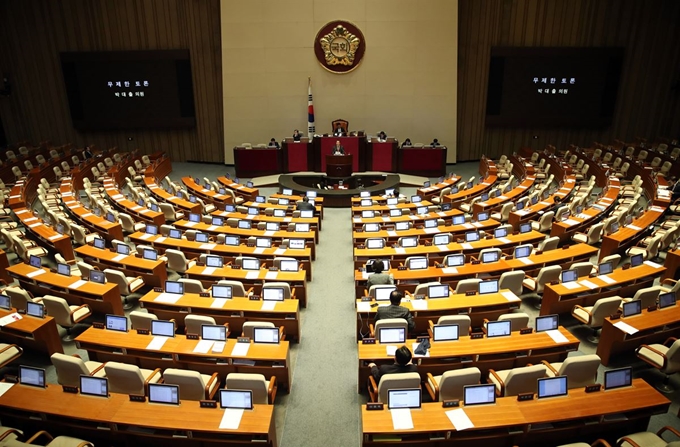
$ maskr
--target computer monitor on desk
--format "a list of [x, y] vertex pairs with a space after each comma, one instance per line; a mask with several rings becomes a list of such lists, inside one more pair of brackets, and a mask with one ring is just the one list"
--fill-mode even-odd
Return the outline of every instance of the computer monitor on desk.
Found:
[[213, 256], [209, 255], [205, 257], [205, 261], [206, 267], [221, 268], [223, 267], [223, 258], [220, 256]]
[[421, 395], [422, 391], [418, 387], [413, 389], [396, 389], [388, 390], [388, 409], [417, 409], [421, 408]]
[[480, 236], [478, 232], [474, 231], [469, 232], [465, 233], [465, 241], [469, 243], [470, 242], [480, 241]]
[[209, 241], [209, 235], [206, 233], [202, 232], [198, 232], [195, 236], [195, 241], [197, 242], [204, 243], [208, 243]]
[[273, 217], [285, 217], [286, 215], [286, 210], [282, 209], [274, 209], [273, 215], [275, 216]]
[[380, 231], [380, 224], [376, 223], [368, 223], [364, 224], [364, 231], [367, 232], [376, 232]]
[[433, 237], [433, 244], [436, 245], [448, 245], [449, 241], [449, 234], [438, 234]]
[[280, 262], [280, 270], [283, 272], [297, 272], [299, 269], [299, 264], [298, 260], [294, 259], [282, 259]]
[[401, 247], [405, 248], [409, 248], [416, 247], [418, 244], [418, 239], [415, 235], [410, 237], [402, 237], [400, 243]]
[[410, 227], [409, 222], [396, 222], [395, 225], [395, 230], [398, 231], [404, 231], [409, 229]]
[[363, 210], [362, 213], [362, 218], [374, 218], [374, 211], [372, 210]]
[[520, 234], [522, 234], [527, 233], [532, 231], [532, 228], [531, 223], [521, 223], [520, 226], [519, 230]]
[[641, 300], [635, 300], [628, 302], [624, 302], [622, 306], [623, 313], [623, 317], [629, 317], [641, 314], [642, 310], [642, 304]]
[[381, 343], [394, 343], [396, 344], [405, 343], [406, 339], [406, 329], [402, 327], [394, 328], [396, 327], [389, 327], [385, 328], [379, 328], [378, 341]]
[[223, 226], [224, 224], [224, 218], [219, 216], [213, 216], [211, 221], [211, 225], [216, 226]]
[[110, 330], [122, 332], [128, 332], [128, 320], [125, 316], [111, 315], [106, 315], [105, 320], [105, 329]]
[[232, 286], [226, 285], [214, 284], [211, 289], [211, 296], [214, 298], [219, 298], [228, 299], [232, 298]]
[[380, 238], [368, 238], [370, 239], [366, 239], [366, 247], [369, 249], [380, 249], [384, 248], [384, 240]]
[[229, 390], [221, 389], [219, 397], [221, 409], [222, 408], [252, 410], [253, 408], [252, 390]]
[[659, 301], [659, 309], [662, 309], [670, 307], [675, 306], [676, 302], [676, 297], [674, 292], [666, 292], [668, 293], [664, 293], [660, 294], [658, 299]]
[[408, 268], [410, 270], [423, 270], [428, 268], [428, 261], [426, 257], [416, 257], [409, 259]]
[[43, 304], [34, 302], [26, 302], [26, 315], [32, 316], [38, 318], [45, 318], [45, 307]]
[[262, 288], [262, 297], [264, 301], [284, 301], [284, 289], [281, 287], [276, 287], [272, 288]]
[[85, 375], [80, 375], [79, 383], [80, 385], [80, 394], [89, 396], [104, 397], [108, 397], [108, 379], [104, 377], [97, 377]]
[[241, 263], [243, 269], [246, 270], [259, 270], [260, 266], [260, 262], [259, 259], [255, 258], [242, 258]]
[[59, 263], [57, 265], [57, 273], [62, 275], [65, 276], [71, 276], [71, 270], [69, 264]]
[[180, 294], [184, 294], [184, 284], [180, 282], [174, 281], [166, 281], [165, 284], [165, 292], [169, 293]]
[[225, 237], [225, 245], [236, 246], [240, 245], [240, 240], [239, 236], [227, 235]]
[[457, 215], [453, 217], [452, 222], [453, 225], [461, 225], [465, 223], [465, 216], [463, 215]]
[[253, 327], [253, 343], [279, 344], [279, 328], [259, 327]]
[[567, 283], [576, 281], [578, 278], [578, 272], [575, 270], [566, 270], [561, 272], [561, 282], [563, 283]]
[[517, 259], [524, 258], [530, 256], [532, 251], [532, 246], [525, 245], [527, 246], [522, 246], [516, 247], [514, 253], [514, 257]]
[[491, 280], [481, 281], [479, 284], [479, 295], [485, 294], [498, 293], [499, 289], [499, 282], [496, 278]]
[[445, 298], [449, 298], [449, 288], [448, 284], [436, 284], [428, 286], [428, 296], [430, 299]]
[[605, 371], [604, 376], [604, 391], [608, 390], [631, 386], [632, 384], [632, 367], [626, 367]]
[[632, 256], [631, 257], [630, 259], [631, 263], [631, 267], [636, 267], [640, 265], [642, 265], [644, 259], [643, 254], [636, 254]]
[[157, 251], [153, 249], [148, 248], [144, 248], [143, 251], [143, 259], [152, 261], [156, 261], [158, 257]]
[[105, 249], [105, 240], [102, 238], [96, 237], [95, 239], [94, 237], [93, 243], [94, 247], [100, 249]]
[[503, 238], [507, 236], [507, 228], [503, 227], [501, 228], [496, 228], [494, 231], [494, 237], [497, 238]]
[[9, 310], [11, 309], [11, 301], [9, 296], [4, 295], [0, 295], [0, 309]]
[[181, 230], [172, 228], [174, 229], [170, 229], [168, 236], [173, 239], [180, 239], [182, 238], [182, 234]]
[[126, 255], [126, 256], [130, 254], [130, 247], [126, 244], [118, 244], [116, 247], [116, 252], [120, 255]]
[[201, 339], [206, 340], [222, 341], [226, 341], [227, 336], [226, 327], [222, 325], [201, 325]]
[[291, 249], [305, 249], [306, 245], [304, 239], [290, 239], [288, 244], [288, 248]]
[[489, 251], [491, 252], [486, 252], [482, 254], [482, 260], [481, 258], [482, 263], [491, 263], [499, 261], [499, 252], [497, 251]]
[[289, 188], [283, 188], [281, 193], [282, 195], [286, 195], [288, 196], [293, 195], [293, 190]]
[[496, 403], [495, 384], [482, 384], [480, 385], [468, 385], [464, 386], [464, 405], [466, 406], [477, 405], [492, 404]]
[[555, 377], [538, 379], [537, 396], [538, 399], [552, 397], [567, 396], [568, 393], [567, 376], [559, 376]]
[[148, 383], [148, 390], [149, 396], [148, 398], [150, 403], [165, 404], [179, 405], [179, 385], [159, 384]]
[[374, 292], [376, 301], [389, 301], [391, 292], [398, 289], [396, 286], [391, 286], [374, 286]]
[[37, 256], [33, 255], [30, 255], [29, 258], [29, 265], [36, 268], [40, 268], [42, 267], [41, 258]]
[[257, 248], [271, 248], [272, 244], [272, 242], [271, 238], [267, 238], [257, 237], [255, 240], [255, 244]]
[[40, 368], [30, 367], [31, 366], [19, 365], [19, 383], [23, 385], [27, 385], [36, 387], [45, 388], [46, 386], [45, 374], [45, 370]]
[[449, 267], [454, 267], [461, 266], [465, 264], [465, 258], [464, 254], [451, 254], [453, 255], [448, 255], [446, 258], [446, 266]]
[[605, 263], [600, 263], [598, 266], [598, 274], [600, 275], [604, 275], [611, 274], [613, 271], [613, 266], [612, 262], [603, 262]]
[[432, 329], [433, 329], [433, 342], [442, 341], [454, 341], [459, 339], [459, 325], [434, 325]]
[[542, 332], [552, 330], [556, 330], [559, 325], [559, 316], [556, 314], [550, 315], [536, 317], [535, 324], [536, 332]]
[[175, 337], [175, 324], [173, 321], [159, 320], [151, 320], [151, 335], [156, 336], [171, 337]]
[[511, 321], [507, 320], [503, 320], [501, 321], [491, 321], [486, 324], [487, 337], [490, 338], [504, 336], [511, 336]]

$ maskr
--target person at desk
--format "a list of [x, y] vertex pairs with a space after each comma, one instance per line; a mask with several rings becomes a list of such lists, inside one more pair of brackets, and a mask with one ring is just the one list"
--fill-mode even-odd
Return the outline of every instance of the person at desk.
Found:
[[295, 129], [293, 133], [293, 141], [296, 142], [300, 142], [301, 140], [302, 134], [297, 130], [299, 129]]
[[309, 210], [313, 211], [315, 210], [315, 206], [313, 204], [309, 203], [309, 198], [306, 196], [304, 196], [301, 201], [298, 202], [296, 206], [296, 210], [300, 211], [305, 210]]
[[415, 323], [409, 309], [400, 305], [403, 294], [397, 290], [393, 290], [390, 295], [390, 305], [378, 307], [374, 320], [376, 322], [382, 319], [401, 318], [405, 319], [408, 324], [408, 330], [413, 331], [415, 327]]
[[335, 146], [333, 146], [333, 155], [345, 155], [345, 151], [339, 140], [337, 140], [335, 144]]
[[406, 138], [402, 144], [402, 147], [412, 147], [412, 143], [410, 139], [411, 138]]
[[404, 345], [397, 349], [395, 353], [395, 363], [390, 365], [381, 365], [379, 368], [375, 363], [371, 363], [367, 366], [371, 369], [371, 373], [377, 383], [379, 383], [381, 377], [386, 374], [417, 372], [417, 366], [411, 363], [412, 358], [412, 354], [408, 347]]
[[374, 260], [371, 265], [372, 270], [374, 273], [368, 277], [367, 283], [367, 287], [370, 289], [371, 286], [378, 285], [383, 285], [394, 284], [394, 280], [392, 274], [383, 273], [384, 265], [381, 260]]
[[675, 180], [673, 185], [670, 189], [672, 195], [671, 199], [673, 203], [674, 202], [678, 199], [680, 198], [680, 180], [672, 178], [671, 180]]
[[346, 131], [343, 127], [339, 126], [334, 130], [333, 136], [343, 136], [346, 132]]
[[83, 158], [87, 160], [88, 159], [90, 159], [94, 157], [92, 152], [88, 145], [87, 147], [86, 145], [85, 149], [82, 154], [83, 154]]
[[430, 145], [431, 147], [435, 147], [440, 146], [440, 142], [439, 144], [438, 139], [434, 138]]
[[271, 147], [275, 147], [276, 149], [280, 149], [280, 145], [279, 144], [275, 139], [276, 138], [271, 138], [271, 139], [268, 145], [271, 149]]
[[377, 136], [378, 142], [386, 142], [387, 138], [387, 136], [385, 132], [381, 130]]

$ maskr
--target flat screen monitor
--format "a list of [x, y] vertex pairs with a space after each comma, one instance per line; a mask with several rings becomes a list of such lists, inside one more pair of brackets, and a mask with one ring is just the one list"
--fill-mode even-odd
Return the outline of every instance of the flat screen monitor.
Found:
[[516, 206], [516, 210], [522, 210], [525, 206], [525, 205], [524, 201], [519, 201], [521, 202], [517, 202]]
[[409, 222], [396, 222], [395, 225], [395, 230], [398, 231], [404, 231], [409, 229], [410, 227]]
[[519, 246], [515, 248], [514, 257], [517, 259], [526, 257], [530, 256], [532, 250], [532, 246]]
[[126, 244], [118, 244], [116, 247], [116, 252], [121, 255], [129, 255], [130, 253], [130, 247]]
[[257, 248], [271, 248], [272, 244], [272, 242], [271, 238], [261, 238], [259, 237], [255, 239], [255, 244]]
[[391, 198], [387, 198], [387, 202], [386, 200], [388, 206], [396, 206], [398, 203], [398, 198], [393, 197]]
[[434, 228], [438, 227], [438, 220], [436, 219], [429, 219], [424, 221], [424, 227], [427, 228]]
[[255, 258], [244, 258], [246, 257], [242, 258], [242, 268], [245, 270], [258, 270], [260, 267], [260, 263], [259, 259]]
[[225, 238], [225, 245], [236, 246], [240, 245], [240, 240], [239, 236], [230, 235], [226, 235]]
[[459, 339], [459, 325], [433, 325], [433, 341], [454, 341]]
[[412, 389], [394, 389], [388, 390], [388, 409], [417, 409], [421, 408], [421, 394], [422, 392], [420, 388], [414, 388]]
[[428, 262], [427, 258], [423, 257], [413, 257], [415, 258], [410, 258], [407, 266], [409, 270], [418, 270], [427, 269], [428, 267]]
[[237, 225], [239, 229], [251, 229], [251, 222], [248, 220], [239, 220]]
[[437, 284], [428, 286], [428, 296], [430, 299], [443, 298], [449, 298], [449, 288], [448, 284]]
[[57, 273], [66, 276], [71, 276], [71, 270], [69, 264], [59, 263], [57, 265]]
[[507, 236], [507, 228], [498, 228], [494, 230], [494, 237], [497, 238], [503, 238]]
[[189, 220], [190, 222], [199, 223], [201, 220], [200, 214], [196, 213], [190, 213], [189, 216]]
[[369, 249], [380, 249], [384, 248], [385, 242], [383, 239], [379, 238], [368, 238], [370, 239], [366, 239], [366, 247]]
[[122, 332], [128, 332], [128, 319], [124, 316], [110, 315], [106, 315], [105, 320], [105, 329]]
[[282, 209], [274, 209], [274, 217], [285, 217], [286, 213], [286, 210]]
[[252, 188], [254, 187], [254, 183], [252, 181], [248, 181], [247, 180], [246, 185], [248, 188]]
[[219, 216], [214, 216], [211, 221], [211, 225], [216, 226], [223, 226], [224, 224], [224, 218]]
[[494, 337], [507, 336], [511, 335], [511, 321], [507, 320], [500, 321], [492, 321], [487, 323], [487, 337], [491, 338]]
[[532, 228], [531, 223], [521, 223], [520, 226], [519, 230], [520, 234], [523, 234], [528, 233], [532, 231]]
[[575, 270], [565, 270], [561, 272], [561, 281], [562, 283], [566, 283], [573, 282], [578, 280], [578, 272]]
[[253, 406], [252, 391], [248, 390], [221, 389], [219, 397], [221, 408], [235, 409], [252, 410]]
[[280, 198], [277, 200], [277, 204], [280, 205], [289, 205], [289, 199], [285, 198]]
[[433, 244], [436, 245], [448, 245], [449, 241], [449, 234], [438, 234], [433, 237]]
[[559, 317], [556, 313], [552, 315], [538, 316], [535, 321], [535, 326], [536, 332], [541, 332], [553, 330], [557, 330], [559, 323]]
[[375, 297], [376, 301], [389, 301], [390, 295], [393, 291], [398, 288], [395, 286], [376, 286], [374, 289]]
[[268, 301], [284, 301], [284, 289], [281, 287], [275, 287], [271, 288], [262, 288], [262, 296], [263, 300]]
[[493, 279], [491, 280], [481, 281], [479, 284], [479, 294], [483, 294], [498, 293], [499, 289], [499, 283], [497, 279]]
[[453, 217], [452, 221], [453, 225], [461, 225], [465, 223], [465, 216], [463, 215], [457, 215]]
[[401, 247], [406, 248], [416, 247], [418, 244], [418, 238], [414, 236], [412, 237], [404, 237], [400, 239], [400, 243]]
[[283, 188], [281, 194], [283, 195], [287, 195], [289, 196], [293, 194], [293, 190], [288, 188]]
[[4, 295], [0, 295], [0, 309], [9, 310], [11, 309], [11, 300], [9, 296]]
[[619, 223], [618, 222], [614, 222], [610, 224], [610, 233], [615, 233], [618, 231], [619, 227]]
[[306, 245], [304, 239], [290, 239], [289, 241], [288, 248], [291, 249], [305, 249]]
[[531, 201], [532, 205], [536, 205], [534, 204], [538, 203], [539, 197], [538, 195], [534, 195], [531, 197]]
[[[221, 195], [226, 195], [226, 189], [222, 187], [221, 186], [218, 190], [218, 193]], [[227, 205], [225, 209], [225, 210], [229, 212], [234, 212], [233, 205]], [[230, 207], [233, 209], [228, 209]]]
[[370, 198], [370, 192], [368, 191], [361, 191], [360, 193], [360, 197], [363, 198]]
[[158, 255], [156, 250], [148, 248], [144, 248], [143, 251], [142, 256], [143, 254], [143, 259], [152, 261], [156, 261], [158, 259]]
[[265, 203], [266, 199], [264, 196], [258, 195], [257, 197], [256, 195], [255, 202], [258, 203]]
[[156, 225], [150, 224], [146, 224], [145, 229], [145, 233], [148, 234], [153, 235], [157, 235], [158, 233], [158, 226]]
[[222, 325], [201, 325], [201, 339], [206, 340], [222, 341], [226, 341], [227, 335], [226, 327]]
[[446, 266], [449, 267], [454, 267], [461, 266], [465, 264], [465, 256], [462, 254], [451, 254], [453, 255], [448, 255], [446, 258]]
[[148, 383], [148, 399], [150, 403], [179, 405], [179, 385], [161, 384], [155, 383], [157, 384]]
[[367, 232], [378, 232], [380, 229], [380, 225], [377, 223], [368, 223], [364, 224], [364, 231]]
[[182, 238], [182, 234], [181, 230], [177, 229], [170, 229], [169, 233], [169, 237], [175, 239], [180, 239]]
[[489, 198], [489, 194], [487, 193], [483, 193], [481, 196], [480, 200], [483, 202], [487, 201]]
[[282, 259], [280, 262], [280, 269], [283, 273], [284, 271], [291, 272], [297, 272], [299, 268], [299, 265], [298, 260], [292, 259]]
[[416, 208], [416, 213], [420, 215], [424, 215], [428, 214], [428, 208], [424, 206], [420, 206]]
[[46, 387], [45, 370], [41, 368], [37, 368], [23, 365], [19, 365], [19, 384], [26, 385], [44, 388]]
[[310, 224], [308, 223], [296, 223], [295, 226], [295, 231], [298, 232], [309, 232], [310, 230]]
[[604, 390], [608, 390], [613, 389], [630, 386], [632, 385], [632, 367], [626, 367], [622, 368], [614, 369], [604, 372]]
[[490, 263], [499, 261], [499, 252], [497, 251], [489, 251], [491, 252], [486, 252], [482, 254], [482, 257], [481, 262], [484, 263]]
[[643, 262], [643, 254], [636, 254], [632, 256], [631, 257], [631, 266], [634, 267], [641, 265]]
[[426, 181], [423, 183], [423, 187], [425, 188], [429, 188], [431, 186], [431, 182], [430, 181]]
[[[454, 208], [453, 207], [452, 203], [449, 202], [443, 203], [440, 205], [442, 211], [449, 211]], [[455, 192], [457, 192], [457, 187], [456, 190]], [[452, 188], [452, 192], [453, 194], [453, 190]]]
[[598, 274], [600, 275], [604, 275], [611, 274], [613, 271], [613, 264], [610, 262], [603, 262], [605, 263], [600, 263], [598, 266]]
[[267, 222], [265, 226], [266, 231], [279, 231], [279, 229], [280, 227], [278, 222]]
[[258, 215], [259, 213], [259, 211], [257, 207], [248, 207], [247, 212], [248, 215]]
[[64, 225], [60, 223], [56, 225], [56, 230], [58, 233], [63, 235], [65, 231]]
[[192, 203], [197, 203], [197, 199], [196, 196], [192, 195], [189, 195], [189, 201]]
[[175, 324], [173, 321], [159, 320], [151, 320], [151, 334], [154, 336], [175, 337]]
[[41, 268], [42, 266], [40, 257], [34, 255], [30, 255], [29, 260], [29, 265], [36, 268]]
[[233, 294], [232, 286], [226, 285], [214, 284], [211, 289], [211, 296], [214, 298], [221, 298], [228, 299], [232, 298], [232, 292]]
[[559, 376], [555, 377], [538, 379], [537, 397], [538, 399], [552, 397], [566, 396], [568, 393], [567, 376]]
[[385, 328], [380, 328], [378, 336], [378, 341], [381, 343], [394, 343], [398, 344], [405, 343], [406, 339], [406, 329], [403, 327], [398, 328], [390, 327]]
[[45, 307], [43, 304], [34, 302], [26, 302], [26, 313], [27, 315], [39, 318], [45, 318]]
[[417, 203], [421, 202], [422, 198], [421, 196], [417, 195], [412, 195], [410, 199], [411, 203]]
[[195, 234], [195, 241], [201, 243], [208, 243], [209, 241], [209, 236], [207, 233], [199, 232]]
[[395, 192], [395, 188], [385, 189], [385, 195], [389, 196], [393, 196]]
[[623, 317], [628, 317], [636, 315], [641, 314], [642, 310], [642, 302], [639, 300], [634, 300], [632, 301], [623, 303], [622, 307], [623, 313]]
[[105, 217], [107, 221], [112, 222], [110, 223], [115, 223], [116, 219], [112, 212], [107, 212]]
[[474, 183], [475, 182], [468, 182], [467, 184], [466, 182], [465, 189], [471, 189], [473, 187]]
[[477, 221], [480, 222], [484, 221], [489, 219], [489, 213], [485, 212], [483, 212], [477, 214]]
[[94, 239], [94, 246], [99, 249], [105, 249], [105, 240], [102, 238], [97, 237], [97, 238]]
[[474, 405], [494, 404], [496, 400], [495, 388], [495, 384], [483, 384], [479, 385], [468, 385], [464, 386], [464, 406]]
[[166, 281], [165, 284], [165, 292], [169, 293], [180, 294], [184, 294], [184, 284], [180, 282], [176, 281]]
[[90, 273], [89, 278], [92, 282], [100, 284], [105, 284], [106, 281], [104, 272], [99, 271], [95, 270], [91, 270]]
[[100, 397], [108, 397], [108, 379], [104, 377], [97, 377], [86, 375], [80, 375], [80, 393], [83, 395], [95, 396]]
[[369, 199], [362, 199], [360, 202], [360, 206], [364, 207], [371, 206], [372, 206], [372, 201], [369, 197]]
[[480, 240], [480, 236], [478, 232], [472, 231], [473, 232], [469, 232], [465, 233], [465, 241], [468, 242], [473, 242], [478, 241]]
[[310, 198], [316, 198], [317, 196], [317, 192], [315, 191], [307, 191], [306, 194], [307, 197]]
[[205, 257], [205, 261], [206, 267], [222, 268], [223, 266], [223, 258], [220, 256], [211, 256], [209, 255]]
[[374, 216], [374, 211], [372, 210], [363, 210], [362, 213], [362, 218], [373, 218]]
[[279, 344], [279, 329], [275, 327], [274, 328], [266, 327], [253, 327], [253, 342], [256, 343]]
[[659, 309], [662, 309], [673, 306], [676, 304], [676, 297], [674, 292], [667, 292], [669, 293], [664, 293], [660, 294], [658, 299], [659, 303]]

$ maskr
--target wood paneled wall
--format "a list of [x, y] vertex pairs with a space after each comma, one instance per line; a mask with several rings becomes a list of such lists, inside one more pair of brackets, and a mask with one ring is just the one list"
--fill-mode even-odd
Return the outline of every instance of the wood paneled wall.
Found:
[[[616, 137], [630, 141], [637, 136], [653, 139], [662, 136], [680, 138], [680, 1], [673, 0], [459, 0], [458, 160], [479, 159], [482, 154], [495, 157], [527, 145], [537, 150], [553, 143], [559, 150], [572, 143], [584, 146], [596, 141], [608, 143]], [[626, 48], [625, 58], [614, 120], [610, 128], [598, 129], [495, 128], [484, 128], [490, 50], [491, 46], [579, 46], [583, 47], [616, 46]]]
[[[71, 142], [80, 147], [89, 143], [104, 148], [116, 146], [125, 150], [139, 149], [146, 154], [163, 149], [175, 160], [223, 161], [223, 138], [220, 18], [219, 0], [1, 0], [0, 5], [0, 72], [6, 73], [11, 79], [13, 93], [7, 98], [0, 98], [0, 111], [9, 142], [49, 140], [56, 144]], [[197, 127], [186, 130], [149, 130], [78, 132], [72, 127], [58, 54], [63, 51], [97, 51], [179, 49], [189, 48], [191, 56]]]

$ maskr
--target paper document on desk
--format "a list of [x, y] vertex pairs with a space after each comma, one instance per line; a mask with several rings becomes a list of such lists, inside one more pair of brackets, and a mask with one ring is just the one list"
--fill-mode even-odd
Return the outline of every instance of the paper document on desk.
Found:
[[428, 308], [428, 301], [423, 299], [418, 299], [420, 300], [411, 300], [411, 304], [413, 309], [416, 310], [427, 310]]
[[128, 255], [120, 254], [111, 259], [113, 260], [111, 261], [118, 262], [119, 262], [127, 257], [127, 256]]
[[504, 243], [502, 244], [507, 244], [511, 242], [510, 239], [503, 237], [499, 238], [497, 238], [498, 241]]
[[16, 384], [9, 382], [0, 382], [0, 396], [4, 395], [5, 393], [6, 392]]
[[399, 408], [390, 410], [393, 424], [393, 428], [396, 430], [402, 430], [413, 429], [414, 427], [411, 415], [411, 410], [408, 408]]
[[211, 349], [213, 344], [214, 344], [214, 340], [200, 340], [197, 344], [193, 350], [194, 353], [198, 353], [207, 354], [210, 350]]
[[268, 280], [276, 280], [278, 276], [278, 271], [268, 271], [265, 276], [265, 279]]
[[470, 428], [474, 428], [474, 425], [465, 412], [462, 408], [446, 411], [445, 413], [457, 431], [465, 430]]
[[581, 283], [580, 285], [577, 281], [573, 281], [571, 282], [561, 283], [561, 285], [565, 288], [569, 290], [572, 290], [581, 288]]
[[448, 245], [436, 245], [437, 248], [441, 251], [449, 251], [449, 249]]
[[147, 233], [145, 233], [140, 236], [139, 235], [139, 239], [146, 240], [153, 236], [154, 235]]
[[216, 268], [217, 267], [205, 267], [202, 272], [203, 275], [211, 275], [215, 272]]
[[242, 357], [247, 356], [249, 350], [250, 344], [251, 343], [239, 343], [237, 342], [234, 346], [233, 350], [232, 348], [231, 356], [235, 356]]
[[408, 217], [413, 220], [417, 219], [418, 217], [416, 215], [410, 214]]
[[570, 226], [576, 225], [580, 224], [580, 222], [576, 220], [571, 219], [567, 219], [563, 221], [564, 224]]
[[220, 429], [238, 430], [244, 411], [243, 409], [235, 409], [227, 408], [225, 410], [219, 426]]
[[259, 278], [259, 270], [255, 271], [250, 271], [245, 275], [246, 279], [255, 279]]
[[161, 350], [164, 344], [170, 337], [160, 336], [154, 336], [150, 343], [147, 345], [146, 349], [151, 350]]
[[424, 228], [424, 233], [428, 234], [432, 234], [440, 232], [439, 228], [438, 227], [435, 227], [431, 228]]
[[403, 247], [396, 247], [394, 249], [397, 254], [405, 254], [406, 251], [405, 250]]
[[285, 248], [278, 248], [274, 251], [274, 255], [280, 255], [285, 254], [286, 250]]
[[518, 260], [523, 263], [527, 265], [531, 265], [535, 263], [534, 262], [531, 258], [527, 257], [522, 257], [524, 258], [519, 258]]
[[594, 289], [599, 287], [599, 286], [592, 282], [588, 280], [583, 280], [579, 282], [582, 285], [589, 288], [590, 289]]
[[396, 231], [388, 230], [387, 233], [389, 237], [395, 237], [397, 236], [397, 232]]
[[396, 352], [397, 348], [397, 346], [393, 345], [386, 345], [386, 352], [388, 356], [394, 356]]
[[264, 232], [264, 236], [269, 236], [267, 237], [275, 236], [273, 235], [277, 232], [269, 230]]
[[641, 229], [641, 228], [631, 224], [625, 227], [635, 231], [640, 231]]
[[639, 330], [628, 324], [622, 321], [619, 321], [612, 326], [616, 327], [621, 330], [630, 335], [637, 333]]
[[78, 280], [68, 286], [68, 288], [73, 289], [77, 289], [88, 282], [89, 281], [82, 280]]
[[253, 250], [254, 255], [255, 254], [260, 254], [264, 253], [264, 247], [258, 247]]
[[391, 222], [391, 217], [382, 217], [383, 222]]
[[158, 238], [154, 241], [157, 243], [161, 243], [164, 242], [167, 238], [164, 236], [159, 236], [161, 237], [156, 237]]
[[501, 292], [501, 295], [507, 299], [507, 300], [512, 302], [515, 301], [520, 301], [520, 297], [519, 299], [513, 292], [508, 290], [509, 291], [505, 291]]
[[27, 277], [32, 278], [34, 277], [42, 274], [46, 271], [42, 269], [38, 269], [29, 273], [26, 275]]
[[369, 272], [365, 271], [363, 271], [361, 272], [362, 276], [362, 279], [368, 279], [369, 275]]
[[616, 280], [613, 279], [606, 275], [599, 275], [601, 276], [597, 276], [597, 278], [604, 282], [608, 284], [612, 284], [616, 283]]
[[290, 222], [292, 221], [292, 217], [284, 217], [283, 220], [283, 222]]
[[162, 292], [154, 300], [154, 302], [173, 304], [177, 302], [182, 296], [181, 294], [169, 293]]
[[49, 240], [55, 240], [61, 238], [62, 236], [61, 234], [58, 234], [48, 237]]
[[209, 225], [211, 226], [207, 227], [207, 231], [215, 231], [220, 228], [218, 227], [220, 226], [215, 225]]
[[550, 330], [545, 332], [553, 339], [554, 343], [564, 343], [568, 342], [568, 340], [559, 330], [555, 329], [556, 330]]
[[204, 243], [200, 245], [199, 248], [203, 250], [211, 250], [215, 248], [216, 246], [216, 244], [212, 243]]
[[196, 224], [196, 222], [191, 222], [191, 221], [189, 222], [185, 222], [183, 226], [188, 227], [194, 227]]
[[651, 261], [644, 261], [644, 264], [650, 267], [657, 269], [662, 267], [661, 265]]
[[261, 310], [264, 311], [272, 311], [274, 310], [276, 305], [276, 301], [262, 301]]
[[472, 225], [474, 227], [479, 228], [483, 226], [484, 226], [484, 224], [480, 222], [473, 222]]
[[0, 318], [0, 327], [2, 327], [14, 322], [17, 321], [21, 320], [23, 318], [19, 313], [15, 312]]
[[359, 217], [354, 217], [353, 220], [354, 223], [360, 223], [362, 219]]
[[214, 298], [212, 304], [211, 302], [210, 308], [223, 308], [227, 301], [227, 299], [225, 298]]
[[456, 267], [444, 267], [446, 268], [442, 268], [442, 272], [448, 274], [457, 274], [458, 272]]
[[466, 222], [466, 223], [461, 224], [464, 228], [469, 229], [471, 229], [475, 227], [471, 224]]
[[371, 309], [370, 304], [372, 303], [368, 302], [360, 302], [358, 303], [357, 304], [357, 311], [360, 312], [370, 312]]
[[467, 250], [469, 250], [473, 248], [473, 246], [469, 243], [461, 243], [461, 245], [462, 249]]

